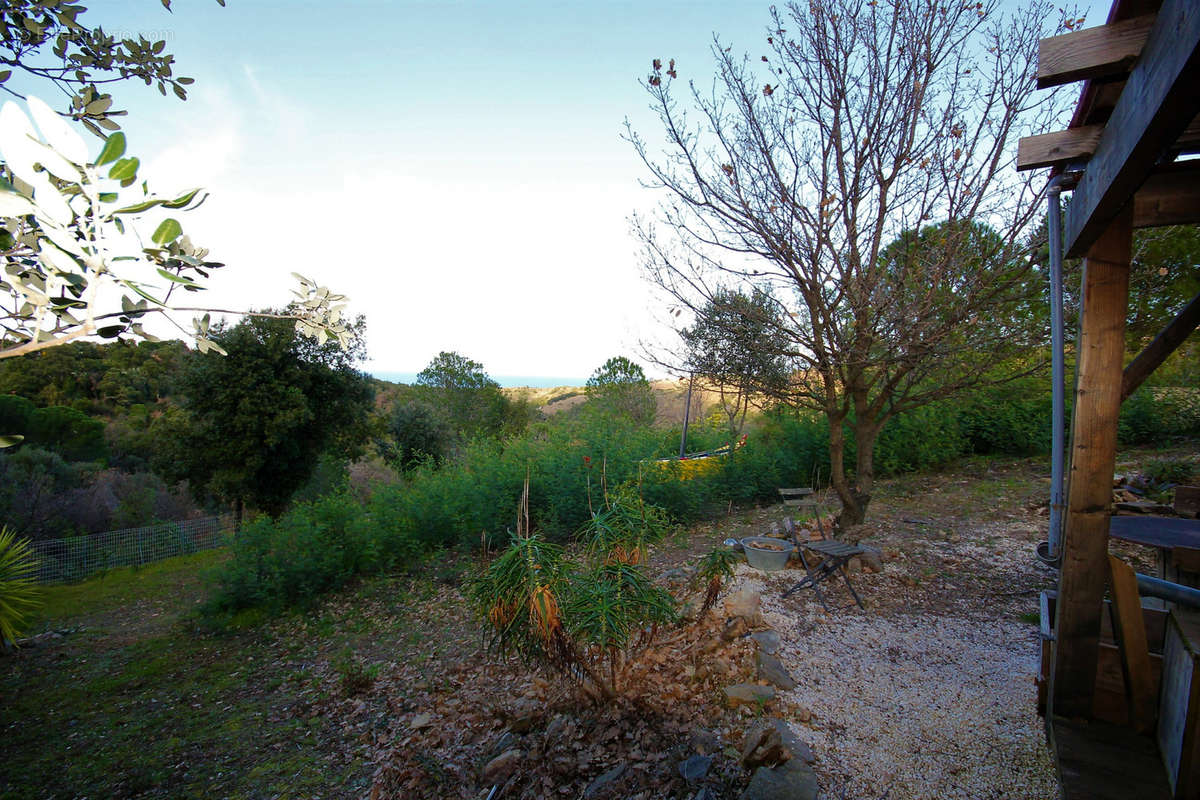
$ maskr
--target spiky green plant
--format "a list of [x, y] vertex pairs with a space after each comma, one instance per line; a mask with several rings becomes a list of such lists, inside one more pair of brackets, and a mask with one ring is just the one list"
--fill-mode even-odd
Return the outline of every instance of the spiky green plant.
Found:
[[28, 540], [19, 538], [4, 526], [0, 531], [0, 646], [7, 648], [14, 645], [25, 629], [29, 612], [40, 605], [40, 588], [35, 581], [37, 558]]
[[503, 653], [514, 652], [524, 657], [536, 659], [547, 655], [546, 644], [560, 624], [559, 602], [569, 579], [569, 566], [563, 558], [562, 548], [543, 539], [540, 535], [519, 536], [471, 582], [469, 591], [472, 601], [480, 615], [489, 622], [493, 630], [492, 646]]
[[590, 558], [594, 561], [617, 562], [635, 566], [646, 562], [649, 547], [662, 540], [670, 529], [670, 520], [662, 509], [644, 502], [635, 486], [627, 483], [606, 496], [604, 505], [600, 511], [594, 513], [580, 531], [579, 537], [584, 543]]
[[[621, 669], [636, 652], [652, 642], [660, 626], [677, 618], [673, 597], [650, 579], [645, 566], [646, 547], [663, 536], [667, 528], [666, 514], [629, 493], [616, 493], [584, 529], [587, 562], [581, 565], [569, 559], [561, 548], [528, 531], [528, 517], [519, 518], [518, 532], [509, 547], [487, 566], [471, 584], [470, 597], [479, 614], [488, 624], [493, 648], [548, 667], [576, 682], [588, 684], [604, 699], [613, 699], [619, 689]], [[527, 494], [522, 497], [522, 509], [527, 508]]]
[[568, 631], [578, 650], [599, 674], [607, 666], [607, 693], [614, 694], [621, 689], [620, 670], [635, 654], [653, 641], [661, 626], [675, 621], [678, 616], [673, 598], [667, 591], [653, 583], [642, 565], [632, 565], [615, 561], [597, 565], [585, 572], [577, 574], [571, 584], [563, 609]]
[[705, 598], [700, 611], [701, 617], [713, 606], [726, 582], [734, 573], [734, 567], [739, 559], [738, 553], [727, 547], [720, 547], [713, 550], [701, 557], [698, 563], [695, 581], [704, 587]]

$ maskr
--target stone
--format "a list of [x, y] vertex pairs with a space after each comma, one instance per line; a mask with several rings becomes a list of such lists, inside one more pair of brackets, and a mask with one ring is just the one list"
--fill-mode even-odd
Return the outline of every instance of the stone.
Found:
[[758, 644], [759, 652], [769, 655], [773, 655], [777, 653], [781, 643], [781, 638], [778, 632], [774, 630], [769, 629], [751, 634], [751, 638]]
[[759, 678], [767, 681], [778, 688], [786, 691], [795, 688], [797, 684], [779, 659], [775, 656], [764, 653], [760, 650], [756, 654], [757, 673]]
[[699, 618], [703, 608], [704, 598], [695, 595], [688, 598], [680, 610], [680, 617], [685, 620], [693, 621]]
[[660, 580], [669, 585], [676, 586], [684, 584], [688, 579], [688, 574], [681, 568], [668, 569], [660, 575]]
[[762, 766], [773, 766], [786, 760], [791, 756], [784, 748], [779, 731], [769, 723], [758, 723], [747, 730], [744, 740], [740, 759], [742, 764], [748, 768], [753, 769]]
[[809, 763], [815, 761], [815, 756], [810, 746], [796, 735], [785, 721], [776, 717], [750, 726], [745, 733], [741, 755], [742, 763], [749, 767], [771, 766], [793, 758]]
[[726, 620], [720, 636], [723, 641], [732, 641], [749, 633], [749, 622], [745, 617], [739, 616], [731, 616]]
[[863, 563], [860, 557], [856, 556], [851, 558], [850, 558], [845, 567], [848, 573], [855, 574], [863, 571]]
[[719, 737], [710, 730], [700, 729], [692, 732], [689, 741], [690, 749], [701, 755], [709, 755], [718, 752], [721, 748], [721, 743]]
[[864, 569], [877, 573], [882, 572], [883, 568], [883, 559], [882, 552], [879, 548], [867, 545], [861, 545], [865, 551], [860, 557], [863, 563]]
[[409, 727], [413, 729], [420, 729], [431, 726], [433, 722], [433, 716], [429, 713], [425, 712], [417, 715], [409, 722]]
[[541, 716], [541, 708], [537, 703], [530, 701], [524, 701], [510, 713], [508, 721], [508, 729], [514, 733], [523, 734], [528, 732], [535, 727]]
[[694, 783], [702, 779], [707, 773], [713, 761], [712, 757], [704, 755], [697, 754], [691, 756], [680, 763], [678, 769], [681, 776], [689, 783]]
[[724, 602], [724, 608], [727, 617], [743, 617], [751, 627], [762, 626], [761, 597], [759, 592], [746, 586], [727, 596]]
[[757, 707], [761, 704], [774, 700], [776, 695], [775, 687], [744, 683], [729, 686], [724, 689], [727, 700], [730, 706], [735, 708], [741, 706]]
[[772, 719], [771, 723], [780, 735], [781, 741], [785, 749], [791, 756], [811, 764], [815, 759], [815, 755], [810, 746], [796, 735], [785, 721], [781, 719]]
[[818, 793], [818, 786], [816, 776], [811, 766], [799, 759], [791, 759], [775, 767], [760, 767], [753, 773], [750, 783], [740, 797], [740, 800], [816, 800]]
[[522, 750], [513, 748], [504, 752], [487, 763], [482, 772], [482, 776], [484, 784], [496, 784], [507, 780], [517, 768], [525, 755]]
[[628, 768], [627, 763], [623, 763], [603, 773], [592, 781], [584, 791], [583, 796], [586, 800], [595, 797], [601, 793], [605, 788], [614, 783], [622, 777]]

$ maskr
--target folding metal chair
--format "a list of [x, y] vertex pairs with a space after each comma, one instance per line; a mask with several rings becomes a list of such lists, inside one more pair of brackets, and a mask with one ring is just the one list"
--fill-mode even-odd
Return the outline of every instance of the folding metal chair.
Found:
[[[812, 490], [780, 489], [785, 504], [794, 507], [811, 507], [815, 511], [818, 530], [822, 536], [822, 540], [812, 541], [800, 536], [791, 518], [785, 518], [784, 527], [797, 545], [800, 558], [807, 576], [785, 592], [784, 599], [801, 589], [812, 588], [826, 611], [832, 611], [821, 589], [821, 584], [839, 573], [858, 607], [865, 610], [864, 606], [851, 581], [845, 567], [851, 558], [866, 553], [864, 548], [833, 539], [825, 530], [822, 518], [823, 510]], [[819, 556], [819, 560], [810, 561], [810, 555]], [[793, 502], [789, 504], [789, 495], [784, 492], [792, 493]]]

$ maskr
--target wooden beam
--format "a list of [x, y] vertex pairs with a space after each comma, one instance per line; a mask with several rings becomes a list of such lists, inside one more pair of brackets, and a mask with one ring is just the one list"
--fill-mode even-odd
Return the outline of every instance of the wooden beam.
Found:
[[1154, 686], [1145, 626], [1135, 572], [1126, 562], [1110, 554], [1108, 557], [1112, 589], [1112, 602], [1111, 607], [1114, 636], [1119, 646], [1131, 727], [1138, 733], [1149, 733], [1156, 719]]
[[1200, 294], [1197, 294], [1188, 304], [1124, 370], [1122, 378], [1121, 401], [1127, 399], [1142, 383], [1152, 373], [1175, 351], [1200, 324]]
[[1018, 143], [1017, 170], [1021, 171], [1062, 164], [1070, 162], [1090, 159], [1098, 144], [1104, 129], [1104, 125], [1096, 124], [1034, 136], [1022, 137]]
[[1187, 161], [1176, 163], [1160, 169], [1150, 176], [1133, 197], [1133, 228], [1139, 228], [1200, 223], [1200, 162]]
[[1112, 477], [1115, 461], [1132, 236], [1131, 217], [1128, 210], [1115, 220], [1088, 252], [1084, 265], [1083, 292], [1069, 482], [1058, 599], [1048, 715], [1091, 718], [1104, 594], [1110, 569], [1107, 562]]
[[1200, 5], [1193, 0], [1164, 0], [1145, 44], [1109, 120], [1094, 155], [1068, 206], [1065, 232], [1067, 256], [1081, 257], [1105, 230], [1145, 180], [1164, 151], [1172, 145], [1200, 110], [1200, 93], [1195, 89], [1200, 80]]
[[[1094, 155], [1105, 126], [1101, 124], [1092, 124], [1054, 132], [1021, 138], [1018, 143], [1017, 170], [1021, 171], [1050, 166], [1064, 165], [1071, 162], [1087, 161]], [[1170, 149], [1182, 152], [1193, 152], [1200, 148], [1200, 116], [1196, 116], [1189, 124]]]
[[1043, 39], [1039, 43], [1037, 88], [1046, 88], [1083, 79], [1107, 78], [1126, 74], [1141, 52], [1155, 18], [1154, 13], [1126, 20]]

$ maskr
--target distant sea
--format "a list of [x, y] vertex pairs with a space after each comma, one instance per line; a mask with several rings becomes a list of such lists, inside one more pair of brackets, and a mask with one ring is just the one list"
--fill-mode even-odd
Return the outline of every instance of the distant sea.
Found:
[[[501, 387], [523, 387], [546, 388], [561, 386], [585, 386], [587, 378], [577, 377], [535, 376], [498, 376], [491, 376]], [[415, 383], [418, 373], [410, 372], [375, 371], [370, 373], [374, 378], [395, 383], [411, 384]]]

